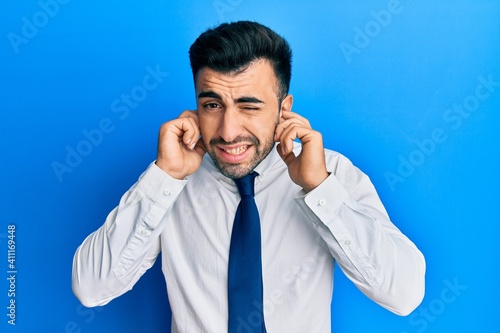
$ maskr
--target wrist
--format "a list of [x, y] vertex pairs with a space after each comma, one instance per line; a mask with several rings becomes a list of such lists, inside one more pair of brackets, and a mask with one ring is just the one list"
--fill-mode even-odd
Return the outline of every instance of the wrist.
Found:
[[168, 167], [167, 163], [163, 160], [161, 159], [157, 159], [155, 162], [155, 163], [160, 169], [171, 177], [176, 179], [181, 180], [185, 179], [186, 175], [183, 174], [177, 171], [175, 171]]
[[302, 186], [303, 190], [307, 193], [315, 189], [319, 186], [329, 177], [330, 173], [325, 170], [325, 172], [318, 175], [313, 182], [311, 182]]

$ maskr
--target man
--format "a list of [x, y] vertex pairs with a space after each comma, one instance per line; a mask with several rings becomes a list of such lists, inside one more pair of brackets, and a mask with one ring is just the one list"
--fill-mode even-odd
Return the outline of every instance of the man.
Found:
[[[421, 302], [424, 292], [425, 261], [416, 246], [392, 224], [368, 177], [338, 153], [324, 149], [321, 134], [313, 130], [306, 119], [291, 111], [293, 100], [288, 92], [291, 74], [291, 51], [286, 41], [268, 28], [254, 22], [240, 21], [205, 31], [189, 49], [197, 101], [197, 110], [183, 112], [178, 118], [161, 125], [157, 159], [123, 197], [101, 227], [87, 238], [75, 253], [73, 268], [73, 291], [85, 306], [103, 305], [131, 289], [145, 271], [152, 266], [160, 250], [172, 313], [172, 332], [330, 332], [330, 307], [333, 288], [333, 267], [335, 260], [351, 281], [367, 296], [385, 308], [400, 315], [407, 315]], [[238, 193], [240, 180], [255, 177], [255, 197], [247, 200], [258, 209], [257, 226], [259, 240], [247, 241], [256, 248], [234, 255], [232, 249], [247, 240], [234, 240], [239, 217], [234, 217], [245, 195]], [[256, 286], [257, 297], [241, 301], [247, 308], [240, 313], [238, 302], [231, 298], [238, 288], [243, 293]], [[247, 287], [237, 280], [239, 273], [257, 275]], [[255, 256], [258, 263], [246, 273], [240, 272], [251, 262]], [[232, 268], [232, 262], [240, 263], [240, 268]]]

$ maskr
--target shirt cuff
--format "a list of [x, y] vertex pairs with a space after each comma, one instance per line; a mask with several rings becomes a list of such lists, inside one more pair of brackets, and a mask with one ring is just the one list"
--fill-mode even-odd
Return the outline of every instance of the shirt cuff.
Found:
[[349, 198], [349, 194], [347, 191], [334, 174], [333, 173], [328, 177], [317, 187], [306, 195], [304, 199], [306, 204], [317, 217], [322, 221], [326, 221], [330, 220], [332, 216], [335, 216], [339, 209]]
[[175, 179], [166, 173], [153, 162], [149, 166], [146, 171], [142, 174], [138, 183], [138, 189], [142, 192], [160, 207], [167, 209], [172, 205], [187, 183], [187, 179], [181, 180]]

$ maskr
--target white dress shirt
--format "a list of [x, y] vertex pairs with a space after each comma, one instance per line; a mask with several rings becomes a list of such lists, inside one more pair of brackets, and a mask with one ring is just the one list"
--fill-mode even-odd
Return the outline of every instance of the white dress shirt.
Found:
[[[325, 150], [329, 178], [307, 194], [290, 179], [286, 166], [274, 149], [255, 169], [259, 174], [255, 181], [255, 198], [261, 220], [264, 299], [264, 315], [267, 332], [331, 332], [330, 308], [333, 288], [334, 259], [350, 280], [366, 295], [380, 305], [397, 314], [408, 315], [423, 299], [425, 267], [424, 257], [411, 241], [392, 224], [369, 178], [339, 153]], [[195, 173], [182, 180], [174, 179], [152, 163], [136, 183], [123, 196], [118, 206], [108, 216], [103, 226], [90, 235], [76, 251], [73, 266], [73, 291], [85, 306], [103, 305], [131, 289], [146, 270], [152, 266], [160, 251], [172, 314], [172, 332], [227, 332], [228, 323], [227, 284], [228, 256], [233, 220], [240, 198], [234, 182], [220, 173], [209, 156], [205, 155], [201, 166]], [[248, 332], [252, 322], [252, 317], [241, 319], [241, 332]], [[295, 153], [300, 152], [301, 146], [297, 144]]]

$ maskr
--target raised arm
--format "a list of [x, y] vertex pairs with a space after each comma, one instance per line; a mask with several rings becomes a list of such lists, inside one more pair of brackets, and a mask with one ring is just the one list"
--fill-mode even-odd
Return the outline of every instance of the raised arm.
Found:
[[328, 247], [332, 255], [348, 278], [368, 297], [385, 308], [399, 315], [408, 315], [422, 302], [425, 290], [425, 261], [423, 255], [417, 248], [390, 220], [369, 178], [342, 156], [336, 158], [332, 157], [333, 163], [327, 163], [331, 168], [331, 175], [318, 187], [306, 195], [303, 201], [314, 215], [315, 220], [319, 226], [318, 231]]
[[105, 304], [131, 289], [145, 271], [152, 266], [160, 251], [160, 235], [164, 227], [161, 222], [168, 214], [186, 182], [185, 177], [195, 172], [199, 167], [205, 151], [200, 137], [197, 112], [185, 111], [177, 118], [162, 125], [159, 133], [158, 158], [123, 196], [118, 206], [110, 213], [101, 227], [86, 238], [75, 253], [73, 263], [72, 284], [73, 292], [83, 304], [90, 307]]
[[[290, 111], [284, 111], [276, 131], [275, 140], [281, 142], [277, 147], [279, 153], [286, 164], [291, 178], [295, 183], [303, 188], [304, 195], [297, 199], [306, 213], [318, 226], [319, 235], [326, 243], [330, 252], [349, 279], [368, 297], [382, 306], [399, 315], [407, 315], [417, 307], [423, 299], [425, 286], [425, 261], [423, 255], [409, 239], [399, 231], [390, 220], [369, 178], [342, 156], [331, 152], [325, 153], [321, 134], [313, 130], [306, 119]], [[293, 141], [298, 138], [303, 145], [295, 151]]]

